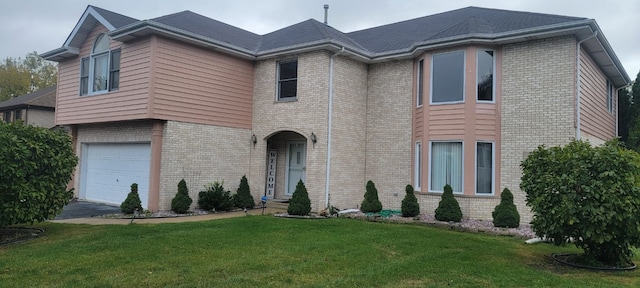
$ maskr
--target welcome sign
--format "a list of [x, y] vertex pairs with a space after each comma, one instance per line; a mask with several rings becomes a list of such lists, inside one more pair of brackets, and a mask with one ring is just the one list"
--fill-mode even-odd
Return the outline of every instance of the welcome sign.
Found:
[[268, 199], [274, 199], [275, 191], [276, 168], [277, 150], [270, 150], [269, 153], [268, 162], [267, 177], [267, 181], [266, 185], [267, 187], [266, 191], [266, 195]]

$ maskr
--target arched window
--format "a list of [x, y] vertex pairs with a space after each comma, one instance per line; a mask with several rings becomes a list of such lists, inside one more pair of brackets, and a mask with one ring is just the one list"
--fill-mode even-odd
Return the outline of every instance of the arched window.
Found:
[[104, 34], [100, 34], [95, 39], [90, 56], [81, 59], [80, 95], [87, 95], [105, 92], [115, 90], [119, 87], [120, 52], [120, 49], [110, 50], [110, 44], [108, 36]]

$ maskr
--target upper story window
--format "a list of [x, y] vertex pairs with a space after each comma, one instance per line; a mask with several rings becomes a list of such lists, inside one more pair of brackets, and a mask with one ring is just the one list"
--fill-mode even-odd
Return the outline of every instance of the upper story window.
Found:
[[417, 79], [417, 107], [419, 107], [423, 105], [424, 83], [424, 59], [421, 59], [418, 64]]
[[494, 55], [494, 51], [490, 50], [477, 50], [477, 100], [481, 101], [494, 102], [494, 72], [495, 68]]
[[613, 111], [613, 98], [615, 93], [615, 89], [612, 84], [609, 80], [606, 81], [607, 89], [607, 99], [606, 97], [607, 103], [607, 109], [611, 114]]
[[464, 102], [464, 84], [465, 80], [464, 76], [465, 66], [465, 52], [462, 50], [458, 51], [448, 52], [436, 54], [432, 55], [431, 88], [431, 103], [449, 103]]
[[277, 91], [278, 101], [288, 101], [295, 100], [297, 96], [297, 82], [298, 60], [290, 60], [278, 62], [278, 80]]
[[80, 77], [80, 95], [89, 95], [119, 89], [120, 49], [110, 50], [109, 38], [105, 34], [101, 34], [96, 37], [90, 57], [81, 58]]

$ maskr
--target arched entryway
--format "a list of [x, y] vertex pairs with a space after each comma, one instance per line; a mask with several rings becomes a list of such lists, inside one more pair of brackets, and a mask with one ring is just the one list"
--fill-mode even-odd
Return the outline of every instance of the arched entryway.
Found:
[[272, 134], [265, 139], [267, 143], [266, 155], [267, 159], [266, 172], [266, 196], [270, 199], [278, 199], [285, 200], [290, 198], [295, 190], [297, 184], [301, 179], [305, 184], [307, 176], [308, 151], [307, 137], [295, 131], [280, 131]]

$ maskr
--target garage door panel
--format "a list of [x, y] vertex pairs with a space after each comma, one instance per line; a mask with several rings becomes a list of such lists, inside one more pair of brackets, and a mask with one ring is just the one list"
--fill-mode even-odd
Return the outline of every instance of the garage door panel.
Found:
[[86, 162], [84, 182], [86, 200], [115, 204], [119, 205], [125, 200], [132, 183], [138, 183], [138, 190], [142, 203], [143, 207], [147, 207], [150, 158], [150, 145], [147, 143], [123, 143], [119, 144], [87, 144], [85, 153]]

